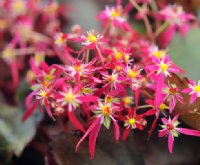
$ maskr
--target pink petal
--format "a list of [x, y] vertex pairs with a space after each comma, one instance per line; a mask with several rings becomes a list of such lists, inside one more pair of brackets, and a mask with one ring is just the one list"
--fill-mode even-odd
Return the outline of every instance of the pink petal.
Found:
[[177, 131], [183, 134], [187, 135], [196, 136], [200, 137], [200, 131], [196, 130], [189, 129], [185, 128], [176, 128]]
[[128, 136], [130, 131], [130, 127], [127, 127], [124, 132], [122, 136], [122, 140], [125, 141], [126, 140]]
[[96, 125], [92, 131], [91, 132], [89, 136], [89, 148], [91, 159], [95, 158], [94, 157], [96, 144], [97, 137], [99, 133], [101, 126], [101, 120], [99, 124], [96, 124]]
[[176, 104], [176, 101], [174, 96], [173, 95], [170, 99], [169, 105], [170, 111], [171, 114]]
[[165, 125], [169, 123], [169, 121], [164, 117], [160, 120], [162, 120], [163, 124], [165, 124]]
[[162, 90], [164, 83], [164, 75], [162, 74], [161, 73], [158, 77], [156, 88], [156, 92], [155, 101], [156, 108], [158, 108], [160, 104], [161, 98]]
[[68, 111], [68, 115], [69, 119], [73, 124], [73, 125], [83, 132], [85, 132], [85, 130], [81, 123], [79, 122], [75, 116], [73, 109], [72, 111]]
[[197, 97], [197, 94], [195, 93], [191, 95], [190, 102], [191, 104], [194, 103]]
[[174, 138], [172, 134], [170, 132], [168, 135], [168, 149], [171, 154], [172, 154], [173, 146], [174, 142]]
[[187, 88], [181, 91], [183, 93], [188, 93], [192, 92], [192, 89], [191, 88]]
[[155, 111], [157, 110], [151, 109], [146, 112], [141, 115], [143, 116], [148, 116], [153, 115], [157, 112]]
[[35, 101], [31, 107], [26, 110], [22, 118], [23, 123], [29, 116], [31, 116], [38, 104], [38, 100], [35, 100]]
[[158, 118], [156, 116], [155, 119], [154, 119], [150, 129], [148, 132], [148, 138], [149, 140], [155, 128], [156, 124], [158, 120]]
[[183, 97], [178, 94], [177, 93], [176, 97], [179, 102], [183, 104], [185, 104], [185, 100], [184, 102]]
[[119, 127], [116, 120], [114, 119], [112, 119], [114, 131], [115, 139], [117, 141], [119, 140], [120, 130], [119, 132]]
[[37, 91], [35, 91], [31, 92], [26, 98], [26, 101], [25, 102], [26, 108], [30, 106], [34, 96], [35, 96], [36, 92]]
[[166, 130], [168, 129], [162, 129], [164, 130], [160, 130], [159, 133], [159, 137], [162, 137], [166, 135], [168, 131]]
[[47, 99], [44, 100], [44, 105], [46, 109], [48, 115], [49, 115], [54, 121], [55, 119], [52, 114], [50, 106]]
[[79, 96], [76, 98], [82, 102], [95, 102], [100, 98], [96, 96], [92, 96], [86, 95], [88, 96]]
[[102, 118], [98, 117], [100, 118], [96, 118], [87, 130], [83, 136], [79, 141], [76, 146], [76, 151], [77, 151], [80, 145], [83, 141], [89, 134], [96, 126], [96, 125], [100, 125]]

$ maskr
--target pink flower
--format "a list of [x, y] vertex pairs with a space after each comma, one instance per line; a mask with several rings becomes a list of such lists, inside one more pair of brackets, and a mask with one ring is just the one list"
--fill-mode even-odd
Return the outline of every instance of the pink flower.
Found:
[[79, 146], [85, 138], [89, 135], [89, 149], [91, 157], [92, 158], [94, 157], [96, 141], [102, 124], [108, 129], [110, 128], [111, 121], [112, 121], [114, 130], [115, 138], [117, 142], [119, 138], [119, 127], [117, 123], [117, 121], [114, 117], [115, 112], [118, 111], [119, 107], [112, 105], [112, 103], [108, 103], [99, 101], [98, 104], [98, 106], [94, 106], [95, 111], [94, 109], [92, 112], [94, 112], [96, 118], [95, 118], [93, 122], [83, 136], [79, 141], [76, 146], [76, 149], [77, 151]]
[[164, 46], [168, 45], [174, 35], [175, 31], [178, 30], [182, 36], [185, 36], [188, 31], [189, 31], [190, 27], [190, 21], [195, 19], [195, 17], [191, 14], [187, 14], [189, 13], [184, 12], [182, 7], [178, 5], [169, 5], [160, 11], [159, 14], [161, 19], [167, 21], [169, 25], [167, 29], [161, 36], [161, 41], [163, 46]]
[[200, 80], [199, 80], [197, 85], [195, 82], [196, 81], [190, 80], [189, 81], [188, 87], [190, 87], [183, 90], [181, 91], [184, 93], [189, 93], [190, 96], [191, 94], [190, 103], [192, 103], [198, 98], [196, 97], [200, 97]]
[[176, 100], [177, 100], [181, 103], [184, 104], [184, 101], [182, 96], [181, 96], [179, 88], [175, 85], [177, 84], [168, 84], [168, 86], [163, 88], [164, 97], [164, 101], [166, 98], [168, 102], [169, 100], [169, 106], [170, 112], [171, 114], [176, 104]]
[[127, 16], [122, 10], [122, 8], [119, 3], [115, 6], [111, 7], [107, 6], [104, 8], [106, 9], [101, 12], [100, 13], [97, 17], [97, 19], [104, 21], [105, 24], [109, 24], [111, 22], [114, 26], [115, 27], [119, 26], [120, 28], [124, 29], [128, 29], [129, 27], [128, 23], [127, 22]]
[[170, 59], [169, 55], [166, 55], [164, 58], [160, 59], [159, 59], [152, 57], [154, 64], [155, 65], [151, 65], [147, 66], [147, 70], [148, 69], [151, 71], [156, 71], [157, 76], [158, 75], [163, 74], [165, 76], [170, 76], [171, 71], [173, 73], [181, 72], [181, 71], [175, 64], [174, 65]]
[[176, 115], [171, 121], [170, 117], [168, 120], [164, 117], [161, 119], [163, 123], [163, 125], [161, 125], [162, 129], [162, 130], [159, 131], [159, 137], [162, 137], [166, 135], [168, 136], [168, 149], [170, 153], [172, 153], [174, 142], [174, 137], [178, 137], [180, 133], [187, 135], [196, 136], [200, 137], [200, 131], [184, 128], [182, 128], [176, 127], [180, 124], [177, 119], [178, 119], [178, 115]]
[[82, 44], [90, 48], [94, 48], [98, 43], [98, 45], [102, 44], [103, 38], [104, 37], [99, 34], [96, 35], [94, 31], [95, 30], [92, 30], [87, 32], [87, 36], [83, 35], [81, 35], [80, 39], [82, 40]]

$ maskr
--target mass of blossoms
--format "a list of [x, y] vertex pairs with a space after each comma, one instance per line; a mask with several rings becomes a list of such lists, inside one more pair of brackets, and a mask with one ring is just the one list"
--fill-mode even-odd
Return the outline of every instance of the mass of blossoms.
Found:
[[[170, 58], [167, 47], [176, 32], [184, 37], [190, 29], [196, 20], [195, 16], [189, 13], [185, 12], [183, 8], [177, 4], [167, 4], [157, 5], [154, 0], [130, 0], [123, 4], [120, 0], [106, 6], [96, 17], [100, 22], [102, 27], [102, 31], [98, 31], [94, 29], [85, 32], [80, 25], [75, 25], [66, 33], [62, 32], [62, 23], [61, 18], [66, 18], [65, 9], [67, 5], [61, 5], [55, 1], [29, 0], [1, 0], [0, 5], [4, 14], [0, 13], [0, 46], [0, 56], [10, 67], [12, 85], [17, 88], [20, 80], [20, 74], [26, 69], [26, 78], [32, 90], [32, 92], [27, 96], [25, 104], [26, 108], [22, 121], [24, 122], [32, 115], [35, 110], [45, 110], [49, 117], [54, 121], [66, 116], [67, 120], [74, 125], [74, 129], [79, 130], [82, 135], [76, 146], [76, 152], [84, 140], [88, 138], [89, 150], [92, 159], [95, 154], [95, 147], [98, 135], [102, 127], [114, 132], [114, 137], [116, 141], [125, 140], [130, 137], [129, 132], [137, 130], [146, 131], [149, 139], [153, 132], [158, 132], [159, 137], [168, 137], [168, 152], [172, 153], [175, 139], [182, 134], [196, 136], [200, 137], [200, 131], [189, 128], [182, 128], [180, 118], [183, 113], [189, 113], [194, 110], [188, 108], [188, 105], [195, 102], [200, 96], [200, 82], [197, 83], [192, 80], [188, 80], [188, 88], [182, 89], [176, 84], [169, 81], [176, 74], [180, 74], [184, 75], [185, 71], [175, 64]], [[129, 21], [134, 18], [147, 28], [143, 34], [138, 33], [134, 28], [134, 22]], [[186, 109], [182, 109], [182, 114], [177, 114], [176, 109], [176, 104], [183, 104]], [[57, 63], [49, 63], [47, 59], [56, 58], [58, 58]], [[189, 102], [183, 98], [186, 94], [190, 97]], [[153, 121], [149, 120], [150, 117]]]

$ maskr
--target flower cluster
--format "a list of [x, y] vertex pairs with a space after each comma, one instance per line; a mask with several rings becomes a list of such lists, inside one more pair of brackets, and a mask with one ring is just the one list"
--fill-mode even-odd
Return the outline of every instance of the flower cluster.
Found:
[[[0, 41], [1, 39], [0, 48], [1, 53], [0, 58], [10, 67], [12, 78], [12, 85], [15, 89], [19, 85], [20, 77], [20, 72], [26, 68], [25, 64], [27, 55], [34, 56], [37, 63], [44, 61], [45, 56], [51, 56], [55, 54], [53, 49], [51, 47], [53, 41], [53, 37], [56, 31], [59, 31], [61, 24], [60, 17], [65, 18], [64, 7], [56, 1], [52, 1], [28, 0], [1, 0], [0, 11]], [[28, 77], [31, 78], [31, 72]]]
[[[126, 140], [130, 131], [139, 130], [143, 130], [147, 125], [151, 125], [148, 133], [150, 138], [161, 116], [163, 124], [162, 128], [159, 132], [159, 137], [168, 136], [169, 152], [172, 153], [174, 137], [178, 137], [179, 133], [196, 136], [200, 136], [200, 131], [183, 128], [179, 128], [179, 114], [174, 116], [176, 104], [181, 104], [185, 105], [184, 113], [188, 112], [187, 103], [184, 99], [185, 92], [190, 94], [192, 104], [200, 94], [200, 85], [191, 80], [187, 89], [183, 89], [168, 80], [176, 73], [183, 74], [183, 70], [173, 63], [167, 49], [161, 49], [158, 41], [161, 34], [166, 33], [168, 34], [163, 36], [166, 40], [173, 35], [176, 30], [186, 32], [186, 25], [189, 31], [190, 21], [194, 16], [188, 14], [178, 5], [169, 6], [160, 10], [149, 10], [148, 5], [154, 0], [130, 0], [126, 6], [122, 6], [121, 1], [119, 0], [115, 6], [106, 6], [105, 10], [101, 11], [97, 18], [102, 23], [103, 31], [100, 33], [94, 30], [83, 32], [80, 25], [75, 25], [69, 32], [65, 33], [59, 32], [60, 26], [58, 18], [59, 14], [63, 14], [62, 7], [55, 2], [44, 4], [39, 1], [11, 0], [13, 2], [8, 4], [3, 0], [3, 7], [10, 12], [6, 12], [5, 17], [0, 17], [1, 24], [0, 31], [2, 38], [6, 30], [12, 34], [12, 38], [2, 52], [2, 56], [13, 68], [13, 79], [17, 82], [17, 75], [18, 65], [22, 63], [24, 56], [16, 57], [17, 55], [34, 54], [30, 59], [30, 63], [31, 69], [28, 73], [29, 83], [33, 91], [27, 96], [26, 103], [26, 111], [23, 117], [23, 122], [32, 114], [37, 106], [42, 111], [43, 107], [49, 116], [54, 120], [62, 116], [66, 116], [73, 125], [84, 134], [77, 144], [76, 151], [85, 138], [89, 137], [89, 150], [92, 158], [94, 157], [96, 141], [101, 128], [103, 126], [110, 130], [113, 125], [114, 137], [117, 142], [120, 138], [120, 126], [124, 129], [122, 139]], [[137, 10], [147, 29], [146, 38], [137, 33], [129, 22], [128, 16], [132, 13], [131, 10]], [[49, 65], [44, 59], [43, 55], [51, 55], [52, 53], [56, 55], [63, 64], [57, 64]], [[162, 20], [164, 25], [153, 29], [150, 21], [148, 17], [150, 15], [160, 24]], [[36, 14], [45, 26], [37, 28], [35, 24]], [[154, 119], [152, 123], [146, 119], [152, 115]], [[143, 12], [144, 6], [149, 12]], [[8, 23], [6, 17], [10, 18]], [[32, 10], [28, 10], [31, 6]]]

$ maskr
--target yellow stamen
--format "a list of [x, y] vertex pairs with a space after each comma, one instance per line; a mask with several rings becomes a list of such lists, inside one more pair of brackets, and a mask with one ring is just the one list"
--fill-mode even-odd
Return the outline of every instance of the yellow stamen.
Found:
[[117, 65], [115, 68], [118, 72], [122, 70], [123, 68], [121, 66]]
[[132, 104], [132, 98], [128, 96], [127, 96], [122, 99], [124, 103], [124, 104], [128, 105]]
[[48, 75], [45, 75], [45, 80], [46, 82], [50, 82], [53, 78], [54, 77], [50, 74], [46, 74]]
[[113, 101], [113, 97], [110, 95], [109, 94], [106, 98], [106, 102], [109, 103], [111, 103]]
[[115, 53], [115, 57], [117, 60], [121, 59], [121, 58], [123, 55], [123, 53], [121, 52], [117, 52]]
[[115, 9], [115, 10], [112, 11], [111, 14], [112, 17], [119, 17], [121, 15], [120, 11]]
[[108, 82], [112, 83], [116, 81], [117, 75], [111, 75], [107, 78]]
[[134, 125], [135, 123], [135, 119], [134, 118], [130, 118], [128, 121], [128, 122], [130, 125]]
[[160, 103], [159, 109], [162, 111], [166, 109], [167, 109], [167, 108], [166, 104], [162, 103], [161, 105]]
[[109, 116], [112, 112], [112, 108], [110, 106], [106, 105], [101, 108], [103, 116]]
[[161, 70], [163, 71], [167, 71], [167, 70], [169, 66], [168, 65], [163, 63], [163, 64], [160, 65]]
[[41, 91], [40, 94], [41, 97], [46, 97], [47, 96], [47, 92], [43, 91]]
[[81, 64], [77, 64], [75, 65], [74, 66], [74, 70], [78, 72], [82, 70], [82, 65]]
[[24, 3], [20, 0], [13, 2], [13, 9], [15, 12], [19, 12], [24, 10], [25, 6], [24, 7]]
[[6, 20], [2, 19], [0, 19], [0, 31], [2, 31], [7, 28], [8, 24]]
[[75, 97], [73, 93], [70, 91], [65, 95], [65, 101], [69, 103], [71, 103], [75, 101]]
[[198, 85], [194, 87], [195, 92], [200, 92], [200, 85]]
[[61, 36], [60, 36], [55, 40], [55, 44], [59, 45], [64, 43], [65, 41], [63, 37]]
[[163, 50], [159, 50], [155, 52], [154, 55], [156, 58], [163, 58], [164, 57], [166, 52]]
[[11, 48], [6, 48], [8, 49], [5, 49], [2, 53], [3, 58], [8, 59], [13, 59], [15, 57], [14, 52], [15, 51]]
[[132, 78], [136, 78], [138, 75], [138, 71], [130, 69], [129, 69], [127, 74], [128, 76], [128, 77]]
[[96, 36], [92, 34], [88, 34], [87, 39], [90, 40], [88, 41], [92, 43], [97, 42], [97, 37]]

